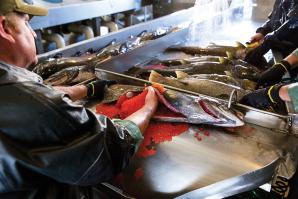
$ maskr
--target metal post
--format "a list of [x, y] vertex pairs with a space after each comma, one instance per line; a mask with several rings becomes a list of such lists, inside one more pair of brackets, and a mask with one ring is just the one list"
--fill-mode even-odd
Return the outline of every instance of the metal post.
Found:
[[92, 22], [92, 27], [94, 34], [94, 36], [100, 36], [100, 32], [101, 18], [99, 17], [95, 18], [93, 18], [91, 24]]
[[124, 26], [127, 27], [132, 25], [132, 15], [133, 11], [132, 10], [130, 11], [124, 12], [125, 19]]
[[41, 54], [44, 53], [44, 50], [42, 42], [41, 30], [35, 30], [37, 37], [35, 38], [35, 42], [37, 54]]

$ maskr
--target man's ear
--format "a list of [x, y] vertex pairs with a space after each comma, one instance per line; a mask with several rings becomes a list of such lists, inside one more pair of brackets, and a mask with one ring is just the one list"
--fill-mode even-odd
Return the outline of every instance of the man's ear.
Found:
[[5, 16], [0, 16], [0, 37], [1, 37], [9, 42], [14, 43], [15, 43], [15, 40], [11, 33], [12, 33], [12, 32], [11, 28], [7, 25], [6, 20], [7, 20]]

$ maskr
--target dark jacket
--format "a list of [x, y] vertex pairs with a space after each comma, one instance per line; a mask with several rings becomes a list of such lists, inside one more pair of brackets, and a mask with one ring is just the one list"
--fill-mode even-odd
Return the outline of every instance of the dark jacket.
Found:
[[[262, 27], [258, 28], [256, 32], [265, 35], [271, 32], [271, 39], [276, 41], [276, 45], [273, 45], [271, 48], [279, 51], [286, 56], [298, 47], [298, 0], [276, 0], [274, 5], [273, 10], [269, 16], [269, 19], [264, 23]], [[274, 41], [269, 42], [274, 44]], [[283, 45], [284, 42], [284, 47]]]
[[75, 105], [67, 96], [55, 91], [39, 82], [39, 76], [24, 69], [8, 65], [0, 61], [0, 187], [0, 198], [60, 198], [79, 198], [84, 195], [88, 198], [90, 191], [88, 187], [110, 179], [127, 165], [135, 150], [134, 141], [125, 128], [119, 126], [105, 116], [96, 116], [91, 112], [79, 105]]

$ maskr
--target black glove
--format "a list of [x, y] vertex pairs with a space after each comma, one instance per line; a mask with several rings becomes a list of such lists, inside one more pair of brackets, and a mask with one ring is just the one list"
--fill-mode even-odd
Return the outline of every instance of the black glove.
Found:
[[270, 86], [276, 84], [280, 82], [283, 76], [286, 72], [290, 70], [291, 66], [287, 61], [283, 60], [282, 61], [273, 65], [273, 66], [262, 73], [257, 83], [257, 87], [265, 87]]
[[270, 107], [270, 106], [274, 107], [279, 104], [282, 104], [283, 102], [281, 98], [279, 96], [279, 89], [280, 89], [282, 85], [275, 85], [273, 86], [257, 90], [244, 96], [240, 101], [240, 103], [260, 109], [266, 109]]
[[266, 42], [264, 40], [264, 42], [254, 49], [248, 53], [247, 54], [244, 60], [245, 61], [261, 69], [264, 69], [267, 64], [268, 64], [266, 60], [263, 56], [265, 54], [269, 51], [270, 47], [270, 45]]
[[106, 86], [109, 86], [118, 82], [114, 81], [115, 80], [98, 80], [96, 81], [90, 82], [90, 83], [86, 85], [87, 89], [87, 97], [92, 97], [100, 99], [102, 99], [104, 95], [104, 90]]

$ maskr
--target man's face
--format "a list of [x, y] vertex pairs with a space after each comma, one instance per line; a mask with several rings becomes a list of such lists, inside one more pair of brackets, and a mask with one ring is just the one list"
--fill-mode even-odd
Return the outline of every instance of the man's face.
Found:
[[37, 60], [35, 44], [34, 38], [36, 37], [36, 34], [32, 29], [29, 24], [29, 19], [30, 19], [28, 14], [13, 14], [11, 17], [10, 22], [13, 27], [11, 28], [13, 37], [14, 37], [15, 41], [16, 50], [20, 51], [22, 55], [23, 56], [19, 59], [23, 59], [24, 63], [23, 67], [27, 67], [33, 64], [36, 64], [38, 60]]

